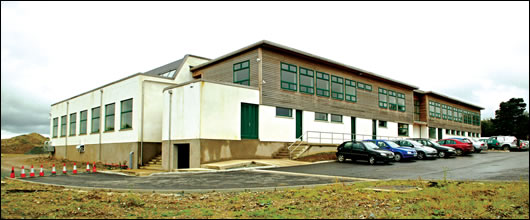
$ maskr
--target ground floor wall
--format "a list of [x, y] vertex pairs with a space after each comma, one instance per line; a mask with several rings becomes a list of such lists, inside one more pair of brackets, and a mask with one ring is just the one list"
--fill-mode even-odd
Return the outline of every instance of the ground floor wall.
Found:
[[[120, 143], [100, 144], [90, 144], [84, 145], [84, 152], [79, 152], [76, 148], [77, 145], [59, 146], [55, 146], [55, 158], [60, 159], [67, 159], [73, 161], [79, 161], [93, 163], [91, 162], [114, 163], [126, 163], [129, 167], [130, 161], [130, 152], [133, 152], [132, 168], [138, 168], [138, 164], [142, 155], [140, 153], [140, 142], [130, 142], [128, 143]], [[161, 143], [143, 143], [143, 161], [145, 163], [157, 155], [161, 152]]]
[[189, 145], [189, 168], [200, 168], [201, 164], [227, 160], [240, 159], [259, 159], [272, 158], [273, 154], [277, 152], [282, 148], [286, 146], [290, 142], [267, 142], [256, 139], [230, 140], [197, 139], [196, 139], [191, 140], [181, 140], [163, 141], [162, 146], [162, 165], [163, 169], [168, 170], [178, 169], [179, 151], [179, 147], [185, 146]]

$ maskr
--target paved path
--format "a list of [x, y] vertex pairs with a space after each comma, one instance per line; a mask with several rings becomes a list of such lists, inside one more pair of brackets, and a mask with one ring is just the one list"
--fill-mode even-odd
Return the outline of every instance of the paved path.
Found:
[[442, 158], [408, 162], [395, 162], [389, 165], [380, 164], [370, 165], [366, 162], [361, 161], [355, 162], [348, 161], [344, 163], [333, 162], [300, 166], [277, 168], [268, 169], [279, 171], [301, 173], [364, 178], [383, 179], [418, 179], [419, 176], [423, 179], [443, 179], [445, 172], [447, 179], [460, 180], [529, 180], [529, 151], [524, 152], [487, 152], [465, 156], [449, 158]]

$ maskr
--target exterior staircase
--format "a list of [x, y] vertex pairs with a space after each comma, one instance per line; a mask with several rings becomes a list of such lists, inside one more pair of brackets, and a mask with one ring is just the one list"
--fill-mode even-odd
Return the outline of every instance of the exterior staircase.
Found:
[[147, 163], [143, 166], [139, 168], [141, 169], [156, 170], [162, 170], [162, 167], [161, 154], [158, 155], [152, 159]]
[[273, 155], [273, 158], [278, 159], [285, 159], [283, 158], [291, 159], [296, 159], [301, 155], [308, 150], [310, 146], [305, 142], [302, 142], [298, 141], [292, 146], [292, 150], [291, 152], [288, 148], [288, 146], [286, 146], [282, 148], [277, 152]]

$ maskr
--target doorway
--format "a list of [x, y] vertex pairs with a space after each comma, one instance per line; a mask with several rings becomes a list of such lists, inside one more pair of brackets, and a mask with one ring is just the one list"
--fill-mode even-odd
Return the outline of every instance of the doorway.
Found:
[[443, 129], [442, 128], [438, 128], [438, 140], [439, 140], [443, 139], [442, 134], [443, 136]]
[[302, 110], [296, 110], [296, 138], [299, 139], [302, 135], [303, 131], [302, 130]]
[[258, 111], [258, 105], [253, 104], [241, 103], [241, 139], [258, 139], [258, 124], [259, 120]]
[[372, 124], [373, 132], [372, 132], [373, 134], [372, 139], [377, 139], [377, 120], [374, 119], [372, 122], [373, 122]]
[[174, 160], [177, 160], [174, 162], [174, 166], [176, 165], [175, 169], [183, 169], [190, 168], [190, 144], [175, 144], [174, 147], [175, 154], [174, 155]]
[[352, 135], [351, 140], [354, 141], [356, 140], [356, 117], [351, 117], [351, 133]]

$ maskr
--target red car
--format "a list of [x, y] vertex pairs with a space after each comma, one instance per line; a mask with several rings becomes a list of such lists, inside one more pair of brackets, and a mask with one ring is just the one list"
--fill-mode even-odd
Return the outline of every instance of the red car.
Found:
[[442, 139], [437, 142], [441, 145], [451, 147], [455, 149], [457, 155], [459, 156], [463, 154], [468, 154], [472, 152], [473, 152], [473, 146], [471, 141], [463, 139]]

